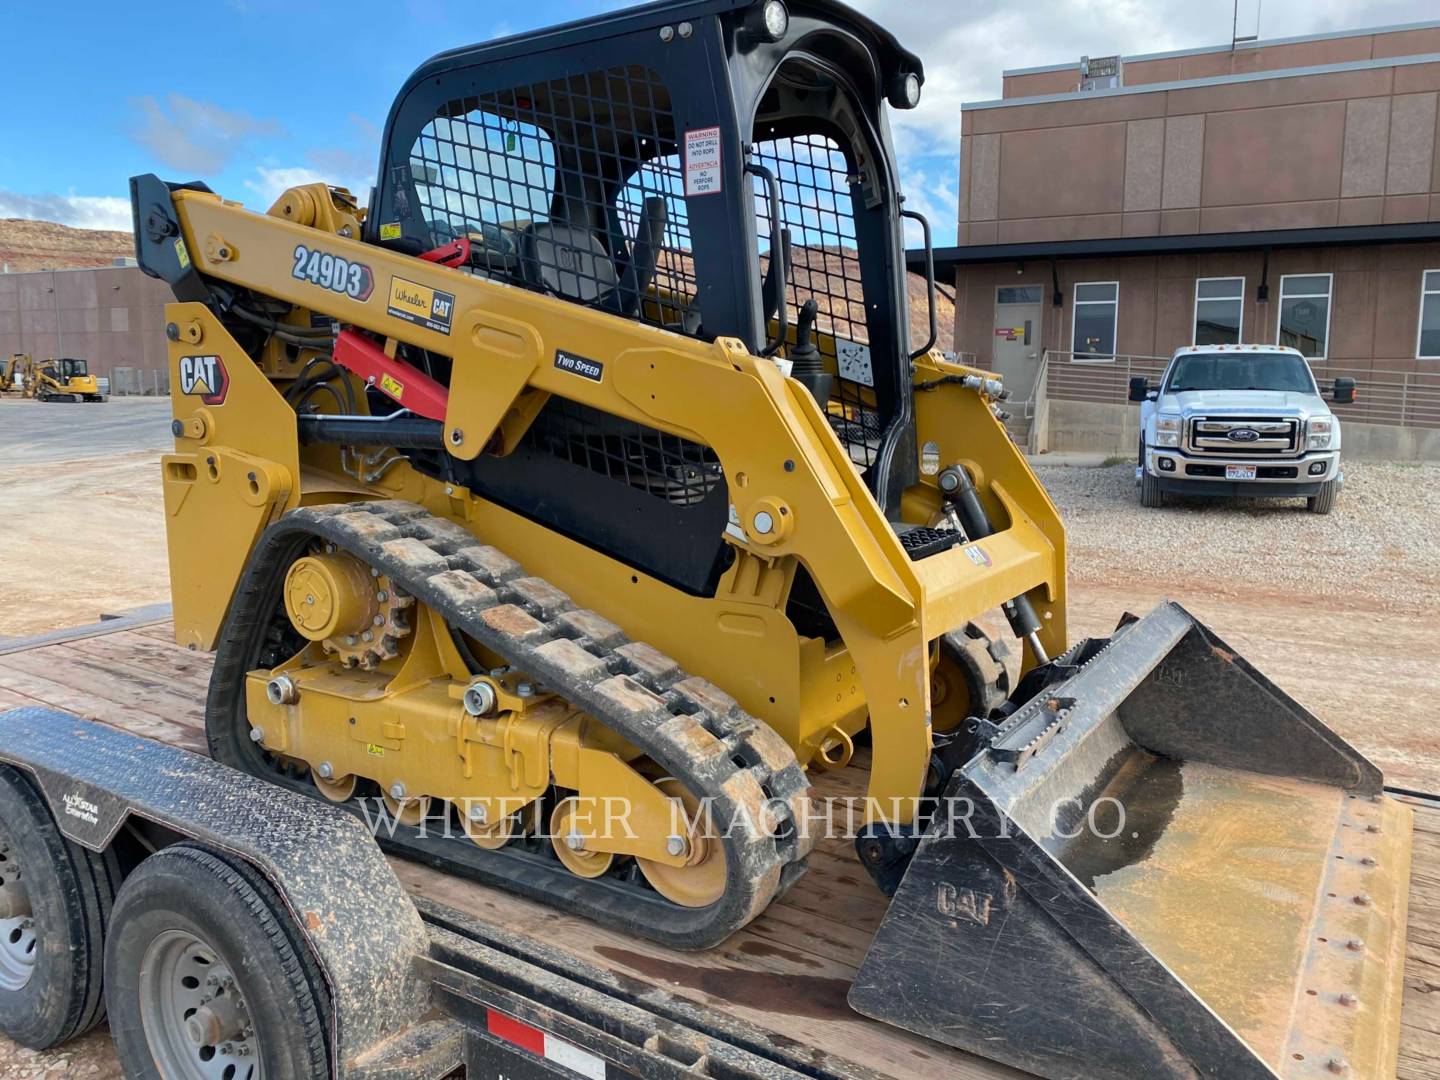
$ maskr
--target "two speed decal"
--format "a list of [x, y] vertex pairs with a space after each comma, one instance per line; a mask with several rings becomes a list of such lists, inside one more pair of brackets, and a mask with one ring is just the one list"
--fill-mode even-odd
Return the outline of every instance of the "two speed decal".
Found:
[[603, 381], [604, 363], [558, 349], [555, 354], [554, 365], [557, 369], [597, 382]]
[[351, 261], [340, 256], [310, 248], [305, 244], [295, 246], [293, 256], [292, 277], [349, 297], [358, 301], [367, 300], [373, 292], [374, 278], [371, 269], [365, 264]]

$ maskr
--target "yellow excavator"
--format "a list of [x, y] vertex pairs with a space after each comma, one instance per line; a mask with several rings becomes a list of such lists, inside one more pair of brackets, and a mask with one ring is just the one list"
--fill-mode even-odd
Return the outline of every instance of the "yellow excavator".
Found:
[[31, 363], [30, 355], [17, 353], [0, 359], [0, 393], [19, 393], [23, 391], [24, 381], [24, 371], [28, 369]]
[[36, 362], [29, 354], [14, 354], [0, 363], [0, 391], [21, 392], [23, 396], [43, 402], [102, 402], [104, 398], [100, 391], [97, 378], [88, 371], [88, 363], [84, 359], [64, 358], [51, 358]]
[[353, 808], [383, 808], [387, 848], [674, 948], [707, 949], [752, 920], [804, 872], [819, 827], [807, 778], [822, 770], [855, 769], [867, 790], [854, 856], [893, 901], [849, 996], [858, 1011], [1044, 1076], [1273, 1078], [1341, 1059], [1358, 1076], [1394, 1075], [1410, 846], [1409, 811], [1384, 795], [1381, 772], [1181, 608], [1169, 603], [1099, 639], [1072, 640], [1066, 626], [1066, 536], [1054, 506], [996, 416], [1007, 394], [997, 378], [936, 351], [933, 269], [926, 340], [910, 332], [903, 227], [929, 228], [903, 204], [887, 112], [920, 102], [923, 65], [878, 24], [832, 0], [686, 0], [648, 6], [436, 56], [409, 78], [391, 109], [369, 205], [339, 187], [299, 185], [258, 214], [197, 184], [131, 179], [138, 263], [174, 289], [167, 320], [176, 449], [162, 461], [177, 640], [216, 653], [205, 718], [212, 755], [262, 779]]

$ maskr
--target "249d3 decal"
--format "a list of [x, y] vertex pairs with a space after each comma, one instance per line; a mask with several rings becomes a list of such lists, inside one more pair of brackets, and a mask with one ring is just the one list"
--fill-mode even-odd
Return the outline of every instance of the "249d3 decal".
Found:
[[367, 265], [300, 244], [295, 247], [293, 255], [292, 277], [330, 290], [358, 301], [367, 300], [373, 292], [374, 280], [373, 273]]

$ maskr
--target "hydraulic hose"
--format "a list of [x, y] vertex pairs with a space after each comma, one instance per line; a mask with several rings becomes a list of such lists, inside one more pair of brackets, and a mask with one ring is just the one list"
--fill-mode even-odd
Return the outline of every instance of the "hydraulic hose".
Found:
[[[981, 501], [972, 478], [965, 467], [957, 464], [948, 467], [939, 474], [938, 482], [942, 495], [953, 505], [966, 535], [973, 541], [993, 534], [995, 530]], [[1028, 642], [1038, 662], [1047, 663], [1050, 658], [1040, 641], [1038, 634], [1042, 624], [1028, 596], [1022, 594], [1003, 604], [1002, 608], [1016, 637]]]

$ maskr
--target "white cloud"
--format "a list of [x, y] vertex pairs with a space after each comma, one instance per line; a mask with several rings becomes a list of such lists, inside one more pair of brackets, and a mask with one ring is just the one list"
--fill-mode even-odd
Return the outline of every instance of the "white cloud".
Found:
[[[906, 197], [905, 209], [918, 211], [930, 222], [934, 247], [940, 247], [953, 243], [955, 235], [954, 223], [958, 218], [958, 192], [956, 178], [949, 162], [942, 158], [930, 160], [940, 168], [919, 168], [914, 160], [901, 162], [901, 189]], [[923, 242], [923, 233], [918, 225], [907, 218], [905, 222], [905, 244], [910, 247], [919, 247]]]
[[128, 232], [132, 229], [131, 203], [127, 198], [112, 196], [77, 196], [72, 192], [66, 195], [48, 193], [30, 196], [0, 189], [0, 218], [17, 218], [50, 221], [78, 228], [117, 230]]
[[317, 169], [306, 166], [285, 166], [279, 167], [257, 166], [254, 177], [244, 181], [244, 186], [257, 197], [259, 202], [266, 208], [289, 188], [306, 184], [319, 183], [346, 188], [364, 204], [368, 199], [374, 180], [373, 170], [369, 174], [350, 172], [343, 168], [331, 167], [340, 164], [354, 164], [343, 161], [343, 153], [336, 151], [334, 159], [326, 152], [312, 152], [306, 156], [323, 168]]
[[245, 187], [261, 197], [267, 206], [275, 201], [283, 192], [292, 187], [312, 183], [335, 183], [334, 179], [312, 169], [304, 167], [290, 167], [270, 168], [260, 165], [256, 170], [256, 177], [245, 181]]
[[[920, 107], [912, 112], [891, 113], [900, 159], [912, 154], [947, 153], [958, 160], [961, 103], [1001, 97], [1001, 70], [1079, 61], [1081, 55], [1139, 54], [1228, 43], [1232, 30], [1232, 4], [1227, 0], [1030, 0], [1018, 4], [1001, 0], [943, 4], [910, 0], [854, 0], [856, 6], [892, 32], [925, 63], [926, 79]], [[1274, 38], [1419, 21], [1435, 18], [1434, 0], [1263, 0], [1239, 0], [1238, 33], [1243, 36], [1259, 30], [1263, 37]]]
[[132, 104], [140, 113], [140, 124], [131, 136], [165, 165], [194, 175], [214, 176], [254, 139], [283, 136], [284, 129], [274, 120], [258, 119], [244, 112], [227, 110], [217, 105], [173, 93], [167, 96], [163, 105], [154, 96], [135, 99]]

